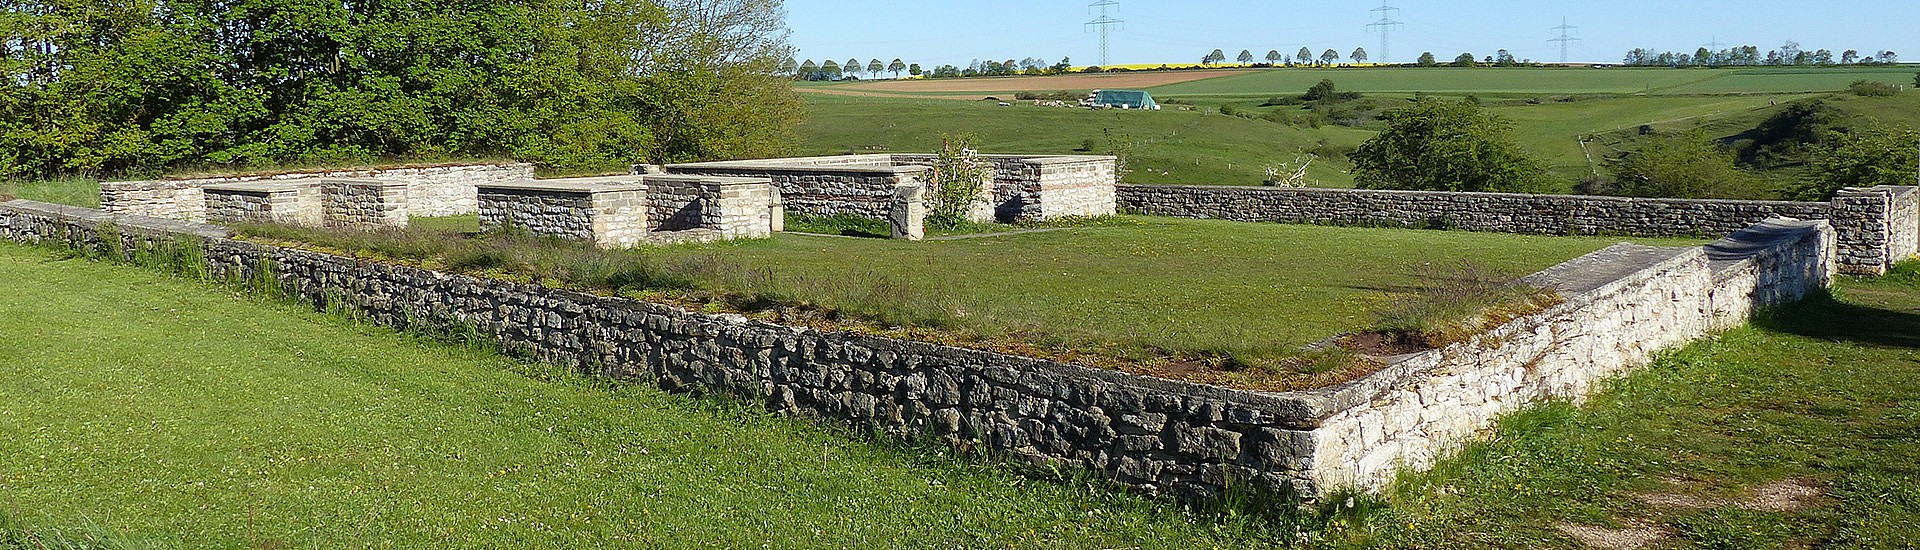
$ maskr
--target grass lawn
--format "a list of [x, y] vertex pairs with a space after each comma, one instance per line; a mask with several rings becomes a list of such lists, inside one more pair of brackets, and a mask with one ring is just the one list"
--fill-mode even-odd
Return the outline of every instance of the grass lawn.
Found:
[[0, 196], [10, 196], [23, 199], [90, 208], [97, 208], [99, 201], [99, 180], [75, 177], [58, 179], [33, 181], [0, 179]]
[[1488, 547], [1583, 548], [1561, 525], [1584, 527], [1600, 534], [1658, 536], [1657, 548], [1914, 548], [1920, 538], [1920, 275], [1920, 265], [1910, 264], [1905, 276], [1841, 282], [1835, 299], [1818, 299], [1784, 310], [1754, 327], [1733, 331], [1668, 356], [1653, 367], [1627, 377], [1579, 408], [1559, 403], [1508, 417], [1492, 441], [1475, 445], [1429, 474], [1409, 477], [1393, 493], [1388, 510], [1375, 518], [1380, 546], [1412, 548]]
[[[993, 547], [1038, 548], [1259, 546], [1269, 535], [1236, 521], [1187, 514], [1178, 507], [1088, 488], [1084, 481], [1049, 482], [964, 459], [848, 439], [843, 432], [659, 392], [641, 385], [594, 382], [551, 368], [511, 361], [486, 352], [431, 343], [129, 267], [62, 259], [53, 252], [0, 243], [0, 412], [0, 514], [39, 533], [87, 528], [122, 540], [185, 548], [665, 547]], [[0, 522], [0, 548], [37, 548], [33, 543], [10, 545]]]

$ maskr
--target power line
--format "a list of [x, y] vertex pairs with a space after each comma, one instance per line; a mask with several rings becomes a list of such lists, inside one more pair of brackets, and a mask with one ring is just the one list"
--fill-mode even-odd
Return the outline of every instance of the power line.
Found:
[[1123, 25], [1124, 21], [1109, 16], [1109, 9], [1120, 4], [1117, 0], [1099, 0], [1089, 5], [1089, 13], [1098, 8], [1098, 18], [1085, 24], [1090, 30], [1096, 30], [1100, 35], [1100, 66], [1104, 67], [1110, 64], [1110, 31], [1114, 27]]
[[1562, 25], [1553, 28], [1552, 30], [1559, 32], [1559, 36], [1548, 41], [1559, 44], [1560, 52], [1560, 59], [1561, 63], [1565, 63], [1569, 62], [1569, 56], [1570, 48], [1573, 42], [1581, 41], [1583, 39], [1577, 37], [1571, 36], [1571, 31], [1577, 30], [1579, 27], [1569, 25], [1564, 17]]
[[1381, 35], [1380, 58], [1381, 63], [1390, 63], [1390, 36], [1392, 29], [1403, 27], [1405, 23], [1392, 19], [1392, 16], [1398, 15], [1401, 10], [1386, 4], [1384, 0], [1382, 6], [1369, 12], [1379, 14], [1379, 19], [1368, 25], [1369, 30], [1378, 29]]
[[1719, 52], [1728, 44], [1720, 43], [1717, 39], [1717, 35], [1712, 38], [1712, 41], [1702, 46], [1707, 48], [1712, 52]]

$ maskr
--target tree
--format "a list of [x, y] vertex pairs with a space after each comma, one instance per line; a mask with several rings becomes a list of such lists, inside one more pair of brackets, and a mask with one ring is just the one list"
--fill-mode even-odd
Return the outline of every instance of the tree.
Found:
[[10, 0], [0, 19], [0, 127], [0, 177], [77, 172], [93, 174], [150, 173], [187, 165], [246, 166], [465, 156], [511, 157], [549, 167], [604, 169], [610, 166], [780, 154], [790, 147], [801, 104], [781, 70], [792, 53], [779, 0], [601, 0], [586, 9], [578, 3], [478, 0], [448, 3], [425, 0], [188, 2], [147, 0], [106, 4], [59, 0]]
[[1266, 61], [1270, 64], [1277, 65], [1281, 63], [1286, 57], [1276, 50], [1270, 50], [1265, 57]]
[[1801, 46], [1797, 41], [1787, 40], [1778, 51], [1783, 64], [1794, 64], [1801, 59], [1804, 52], [1801, 50]]
[[1898, 53], [1889, 50], [1879, 52], [1878, 57], [1878, 63], [1890, 65], [1899, 63]]
[[890, 62], [886, 69], [896, 78], [898, 78], [902, 72], [907, 70], [909, 68], [902, 59], [896, 58]]
[[1305, 64], [1311, 63], [1313, 60], [1313, 54], [1308, 47], [1302, 46], [1296, 54], [1296, 58], [1300, 63]]
[[1513, 139], [1510, 123], [1468, 102], [1450, 102], [1425, 97], [1409, 107], [1388, 111], [1383, 116], [1386, 126], [1381, 133], [1365, 142], [1350, 157], [1355, 178], [1360, 188], [1452, 191], [1531, 192], [1542, 190], [1546, 180], [1545, 170], [1540, 163], [1527, 155]]
[[863, 70], [863, 66], [857, 58], [850, 58], [842, 67], [843, 71], [849, 76], [858, 76]]
[[1843, 51], [1840, 62], [1842, 64], [1851, 65], [1858, 62], [1860, 58], [1860, 54], [1859, 50], [1850, 49]]
[[1812, 177], [1794, 190], [1795, 199], [1818, 201], [1830, 200], [1839, 190], [1849, 187], [1898, 186], [1913, 184], [1914, 168], [1920, 159], [1914, 144], [1920, 141], [1920, 132], [1873, 125], [1853, 129], [1847, 133], [1834, 132], [1827, 137], [1824, 154], [1812, 155]]
[[801, 78], [810, 80], [818, 78], [822, 68], [816, 64], [814, 60], [807, 59], [799, 67]]
[[1356, 48], [1349, 56], [1350, 59], [1356, 63], [1366, 63], [1369, 59], [1368, 52], [1363, 48]]
[[866, 67], [866, 73], [878, 77], [882, 72], [886, 70], [886, 64], [879, 59], [875, 58], [870, 60]]
[[1610, 194], [1622, 196], [1674, 198], [1752, 198], [1754, 183], [1752, 176], [1736, 166], [1737, 154], [1723, 147], [1703, 131], [1696, 130], [1685, 134], [1657, 135], [1645, 141], [1637, 150], [1614, 162], [1609, 171], [1615, 187]]
[[821, 66], [820, 70], [824, 78], [828, 80], [839, 80], [843, 75], [841, 65], [833, 60], [829, 59]]
[[797, 76], [799, 69], [799, 65], [796, 59], [790, 57], [783, 61], [780, 67], [780, 73], [786, 75], [793, 76]]
[[1438, 65], [1437, 58], [1432, 52], [1424, 52], [1417, 58], [1417, 64], [1422, 67], [1434, 67]]
[[909, 64], [908, 73], [913, 76], [923, 76], [924, 71], [921, 65], [917, 63]]
[[1695, 66], [1712, 66], [1714, 54], [1708, 48], [1700, 47], [1695, 52], [1692, 59]]
[[1226, 59], [1226, 54], [1220, 49], [1215, 49], [1204, 57], [1202, 61], [1203, 64], [1212, 64], [1222, 62]]
[[1321, 55], [1319, 59], [1322, 64], [1327, 65], [1331, 65], [1340, 59], [1339, 53], [1333, 49], [1326, 49]]
[[1255, 57], [1250, 50], [1242, 50], [1237, 57], [1237, 62], [1243, 64], [1251, 64], [1255, 61]]
[[1050, 67], [1051, 72], [1058, 73], [1064, 73], [1070, 71], [1072, 67], [1072, 63], [1070, 57], [1063, 57], [1061, 61]]
[[1476, 65], [1476, 61], [1473, 54], [1469, 53], [1462, 53], [1452, 62], [1452, 66], [1457, 67], [1472, 67]]
[[1517, 62], [1512, 54], [1507, 49], [1499, 49], [1494, 57], [1494, 64], [1501, 67], [1511, 67], [1517, 65]]

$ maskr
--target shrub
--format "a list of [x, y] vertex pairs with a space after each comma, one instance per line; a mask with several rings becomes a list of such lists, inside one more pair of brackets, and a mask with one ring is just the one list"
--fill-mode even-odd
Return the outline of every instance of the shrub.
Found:
[[1694, 131], [1688, 133], [1656, 136], [1644, 142], [1639, 149], [1612, 163], [1610, 168], [1613, 184], [1606, 194], [1639, 197], [1690, 198], [1758, 198], [1753, 177], [1736, 166], [1737, 155], [1702, 132]]
[[976, 210], [992, 207], [982, 204], [982, 195], [995, 177], [995, 167], [989, 162], [980, 158], [973, 146], [974, 137], [962, 134], [946, 136], [934, 164], [929, 185], [929, 201], [926, 221], [930, 226], [941, 229], [952, 229], [974, 220]]
[[1863, 97], [1891, 97], [1897, 95], [1898, 91], [1894, 85], [1882, 82], [1864, 80], [1860, 80], [1849, 84], [1848, 91], [1852, 94]]
[[1541, 164], [1523, 151], [1511, 136], [1511, 123], [1470, 103], [1420, 99], [1412, 106], [1387, 112], [1383, 116], [1387, 126], [1380, 134], [1368, 140], [1349, 156], [1353, 163], [1356, 182], [1360, 188], [1456, 191], [1536, 192], [1546, 188], [1546, 173]]
[[1912, 185], [1915, 165], [1920, 164], [1920, 151], [1916, 151], [1915, 143], [1920, 141], [1920, 133], [1912, 130], [1897, 130], [1875, 125], [1855, 128], [1847, 132], [1831, 131], [1824, 141], [1825, 149], [1811, 156], [1812, 176], [1799, 184], [1793, 191], [1794, 199], [1817, 201], [1830, 200], [1839, 190], [1850, 187], [1868, 187], [1884, 185]]

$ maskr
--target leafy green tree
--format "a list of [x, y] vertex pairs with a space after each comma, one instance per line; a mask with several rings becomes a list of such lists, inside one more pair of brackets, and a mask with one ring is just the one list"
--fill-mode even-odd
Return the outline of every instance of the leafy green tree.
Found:
[[920, 76], [924, 74], [923, 68], [918, 63], [914, 63], [909, 65], [908, 69], [908, 73], [913, 76]]
[[1357, 63], [1364, 63], [1369, 61], [1369, 53], [1362, 47], [1355, 49], [1349, 56], [1350, 59]]
[[841, 66], [845, 74], [851, 76], [858, 76], [863, 71], [863, 67], [857, 58], [851, 58]]
[[886, 64], [877, 58], [870, 60], [866, 67], [866, 73], [877, 77], [886, 70]]
[[1250, 64], [1255, 61], [1255, 57], [1250, 50], [1242, 50], [1237, 57], [1238, 63], [1245, 64]]
[[842, 69], [840, 64], [833, 60], [829, 59], [821, 66], [820, 70], [824, 77], [830, 80], [838, 80], [843, 74]]
[[1268, 63], [1276, 65], [1282, 62], [1285, 58], [1281, 53], [1276, 50], [1271, 50], [1266, 54], [1265, 58]]
[[1339, 53], [1333, 49], [1326, 49], [1321, 55], [1319, 59], [1320, 62], [1325, 65], [1332, 65], [1340, 59]]
[[812, 78], [821, 71], [821, 67], [816, 64], [813, 60], [807, 58], [800, 66], [799, 70], [803, 78]]
[[1506, 49], [1499, 49], [1494, 57], [1494, 65], [1501, 67], [1511, 67], [1518, 64], [1514, 56]]
[[1438, 65], [1436, 56], [1431, 52], [1423, 52], [1421, 56], [1417, 59], [1417, 64], [1422, 67], [1434, 67]]
[[1308, 47], [1302, 46], [1296, 53], [1296, 58], [1300, 63], [1305, 64], [1311, 63], [1314, 58], [1313, 54]]
[[1635, 151], [1612, 163], [1609, 170], [1614, 187], [1609, 194], [1638, 197], [1692, 198], [1758, 198], [1753, 176], [1737, 167], [1737, 153], [1723, 147], [1703, 131], [1655, 136], [1647, 140]]
[[892, 74], [896, 78], [898, 78], [902, 72], [907, 70], [909, 68], [902, 59], [896, 58], [887, 65], [886, 70]]
[[1381, 133], [1365, 142], [1350, 156], [1356, 181], [1360, 188], [1450, 191], [1535, 192], [1544, 190], [1547, 180], [1543, 166], [1523, 151], [1514, 140], [1509, 122], [1467, 102], [1449, 102], [1429, 98], [1418, 100], [1411, 106], [1387, 112], [1383, 116], [1386, 126]]
[[1203, 57], [1202, 64], [1213, 64], [1222, 62], [1226, 59], [1226, 55], [1222, 49], [1216, 49]]
[[780, 70], [781, 74], [790, 75], [796, 75], [799, 70], [799, 63], [793, 58], [790, 57], [781, 63]]
[[1476, 66], [1476, 61], [1472, 53], [1462, 53], [1454, 59], [1451, 65], [1455, 67], [1472, 67]]
[[1833, 132], [1825, 140], [1824, 152], [1812, 156], [1812, 176], [1792, 190], [1796, 199], [1814, 201], [1829, 200], [1842, 189], [1850, 187], [1896, 186], [1913, 185], [1916, 165], [1920, 165], [1920, 152], [1914, 144], [1920, 143], [1920, 132], [1874, 125], [1854, 128], [1847, 132]]

